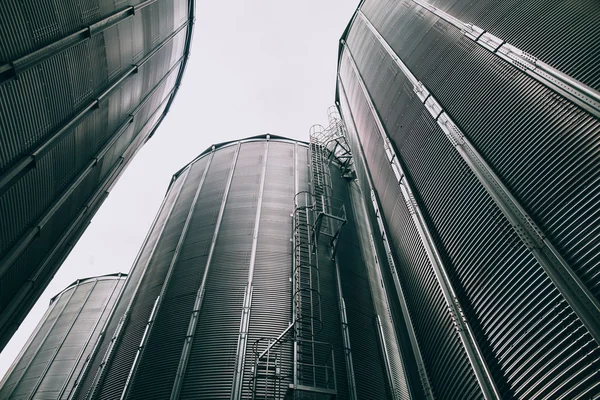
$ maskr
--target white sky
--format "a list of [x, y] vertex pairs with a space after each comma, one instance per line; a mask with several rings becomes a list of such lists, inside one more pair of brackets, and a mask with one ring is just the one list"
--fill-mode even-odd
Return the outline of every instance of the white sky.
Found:
[[4, 375], [45, 312], [52, 297], [78, 278], [121, 272], [128, 272], [163, 198], [172, 175], [212, 144], [264, 133], [269, 133], [307, 141], [309, 127], [315, 123], [327, 124], [327, 108], [334, 103], [338, 41], [358, 4], [358, 0], [232, 0], [196, 1], [196, 22], [191, 54], [182, 84], [169, 113], [154, 136], [142, 149], [121, 178], [64, 264], [14, 336], [0, 355], [0, 377]]

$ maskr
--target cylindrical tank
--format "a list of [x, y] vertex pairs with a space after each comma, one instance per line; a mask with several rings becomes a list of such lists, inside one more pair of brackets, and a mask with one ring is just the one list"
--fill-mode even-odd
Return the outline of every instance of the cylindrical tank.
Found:
[[81, 279], [75, 282], [53, 298], [46, 313], [5, 376], [0, 386], [0, 399], [68, 399], [73, 388], [80, 375], [85, 364], [88, 360], [114, 306], [125, 281], [126, 274], [113, 274], [103, 276]]
[[[296, 398], [373, 399], [406, 398], [405, 378], [390, 384], [389, 365], [402, 373], [402, 357], [386, 306], [376, 305], [373, 298], [386, 299], [370, 288], [374, 256], [361, 252], [349, 188], [339, 165], [327, 161], [324, 154], [314, 155], [324, 147], [268, 135], [215, 145], [175, 175], [154, 224], [140, 252], [107, 331], [76, 394], [79, 399], [243, 399], [284, 399], [291, 391]], [[325, 198], [330, 214], [315, 211]], [[317, 196], [314, 188], [327, 186], [327, 191]], [[396, 387], [400, 394], [391, 396]]]
[[599, 394], [600, 338], [600, 160], [597, 148], [600, 141], [600, 91], [598, 69], [591, 68], [593, 50], [597, 45], [600, 3], [591, 0], [567, 4], [559, 1], [519, 2], [406, 0], [394, 2], [367, 0], [362, 3], [341, 40], [336, 100], [347, 126], [360, 186], [379, 224], [380, 248], [389, 254], [394, 268], [383, 276], [394, 297], [396, 314], [408, 322], [413, 352], [420, 369], [423, 386], [434, 398], [592, 398]]
[[4, 347], [59, 267], [105, 198], [111, 187], [140, 148], [153, 134], [167, 112], [180, 84], [189, 51], [194, 15], [194, 0], [2, 0], [0, 6], [0, 205], [0, 350]]

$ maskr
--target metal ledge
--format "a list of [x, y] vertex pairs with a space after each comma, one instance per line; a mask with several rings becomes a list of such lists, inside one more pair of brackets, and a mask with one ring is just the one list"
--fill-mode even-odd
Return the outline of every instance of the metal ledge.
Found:
[[[189, 25], [190, 21], [188, 20], [165, 39], [138, 63], [133, 65], [94, 99], [54, 133], [28, 155], [19, 160], [5, 172], [0, 177], [0, 196], [4, 194], [11, 186], [31, 168], [35, 168], [36, 160], [41, 157], [49, 151], [67, 134], [74, 128], [85, 118], [99, 107], [99, 103], [107, 98], [124, 84], [129, 79], [138, 72], [140, 67], [150, 60], [151, 56], [163, 47], [169, 42], [184, 28]], [[187, 54], [184, 53], [183, 62], [179, 71], [177, 80], [181, 78], [181, 69], [185, 63]], [[173, 70], [169, 70], [165, 75], [170, 74]]]

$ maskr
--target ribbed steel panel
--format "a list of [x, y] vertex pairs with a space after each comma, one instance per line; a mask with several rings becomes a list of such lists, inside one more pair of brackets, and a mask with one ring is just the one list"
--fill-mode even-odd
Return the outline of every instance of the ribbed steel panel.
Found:
[[95, 381], [101, 377], [100, 371], [101, 363], [105, 354], [115, 340], [114, 333], [116, 332], [119, 325], [125, 318], [125, 313], [130, 302], [134, 295], [138, 291], [142, 279], [147, 271], [147, 267], [157, 245], [158, 241], [161, 237], [174, 206], [178, 198], [181, 187], [183, 184], [183, 178], [172, 182], [171, 190], [167, 194], [155, 219], [140, 251], [134, 263], [138, 267], [133, 269], [129, 275], [121, 296], [103, 332], [96, 345], [96, 349], [91, 360], [83, 372], [79, 380], [78, 386], [75, 392], [77, 398], [86, 398], [93, 387]]
[[[146, 399], [182, 398], [230, 399], [236, 379], [236, 365], [242, 372], [240, 398], [251, 399], [255, 342], [263, 338], [274, 339], [287, 329], [292, 321], [292, 214], [295, 191], [309, 189], [308, 147], [304, 144], [281, 138], [262, 136], [218, 145], [207, 151], [175, 175], [161, 212], [132, 270], [129, 280], [83, 377], [76, 397], [83, 399], [115, 398]], [[340, 260], [344, 267], [341, 278], [348, 295], [350, 329], [355, 340], [357, 357], [363, 358], [354, 369], [360, 391], [360, 398], [390, 398], [384, 363], [377, 332], [376, 316], [366, 264], [356, 242], [356, 234], [351, 233], [352, 240], [345, 240], [339, 250], [345, 254]], [[345, 363], [335, 264], [331, 261], [327, 251], [320, 253], [323, 330], [314, 338], [334, 345], [338, 398], [348, 398], [348, 381]], [[280, 360], [284, 374], [292, 373], [293, 343], [284, 344]], [[338, 172], [336, 185], [345, 198], [347, 210], [353, 209], [345, 182]], [[249, 323], [244, 326], [244, 303], [249, 300]], [[284, 395], [293, 378], [289, 374], [282, 379]], [[317, 361], [328, 357], [330, 353], [317, 353]], [[361, 293], [351, 292], [358, 284]], [[329, 245], [327, 238], [322, 236], [326, 249]], [[258, 348], [262, 351], [265, 345], [262, 341]]]
[[365, 202], [366, 198], [364, 194], [370, 192], [367, 182], [362, 187], [359, 177], [350, 187], [355, 223], [357, 223], [358, 243], [364, 255], [365, 263], [368, 267], [365, 279], [369, 280], [370, 289], [373, 294], [374, 309], [377, 314], [375, 325], [379, 325], [380, 331], [380, 341], [383, 340], [382, 351], [387, 352], [383, 356], [384, 366], [387, 371], [393, 393], [393, 398], [409, 398], [420, 399], [426, 397], [419, 374], [419, 365], [415, 359], [414, 352], [411, 348], [406, 323], [397, 304], [392, 301], [388, 293], [393, 293], [393, 283], [390, 273], [390, 265], [395, 266], [389, 259], [384, 249], [381, 245], [381, 235], [377, 228], [377, 221], [375, 215], [369, 212], [369, 206]]
[[[359, 242], [357, 222], [354, 215], [356, 207], [352, 207], [348, 185], [341, 176], [340, 172], [332, 168], [333, 192], [336, 198], [347, 204], [346, 223], [338, 241], [337, 260], [340, 271], [341, 290], [344, 296], [352, 354], [353, 365], [355, 372], [356, 393], [358, 399], [383, 399], [387, 398], [402, 399], [409, 399], [407, 392], [391, 394], [391, 384], [388, 380], [378, 336], [377, 308], [372, 293], [371, 284], [378, 284], [377, 280], [373, 281], [363, 257], [367, 253], [371, 244]], [[396, 379], [402, 379], [403, 371], [396, 371]], [[366, 220], [360, 219], [360, 223], [364, 224]], [[363, 372], [369, 370], [369, 375]]]
[[138, 148], [151, 136], [169, 108], [182, 76], [189, 51], [193, 18], [193, 0], [154, 0], [114, 2], [107, 0], [11, 1], [0, 4], [0, 100], [5, 106], [0, 109], [0, 215], [3, 222], [0, 233], [0, 349], [5, 344], [70, 249], [72, 239], [85, 227], [104, 197], [102, 187], [109, 186], [116, 180]]
[[[388, 345], [392, 350], [396, 347], [401, 359], [391, 362], [394, 369], [393, 378], [400, 381], [397, 385], [401, 386], [406, 385], [412, 398], [433, 398], [431, 387], [409, 310], [403, 295], [401, 283], [398, 276], [398, 268], [400, 264], [391, 248], [389, 232], [385, 222], [381, 218], [381, 208], [369, 172], [365, 167], [365, 161], [361, 152], [353, 154], [356, 177], [356, 183], [359, 187], [360, 193], [353, 192], [353, 204], [363, 204], [364, 214], [358, 220], [368, 219], [370, 227], [359, 229], [361, 243], [365, 241], [362, 237], [370, 231], [371, 243], [373, 254], [376, 258], [376, 266], [378, 270], [378, 279], [371, 278], [371, 285], [376, 287], [373, 291], [376, 295], [376, 306], [380, 315], [386, 313], [380, 309], [385, 309], [389, 314], [391, 321], [387, 321], [382, 317]], [[346, 127], [348, 140], [355, 143], [356, 133], [351, 119]], [[344, 114], [349, 116], [349, 111], [344, 103]], [[361, 214], [360, 209], [355, 205], [355, 213]], [[371, 204], [369, 200], [369, 193], [371, 193]], [[374, 200], [377, 207], [372, 206]], [[403, 384], [402, 379], [407, 380]]]
[[230, 398], [234, 375], [236, 348], [251, 255], [255, 217], [261, 176], [265, 142], [250, 142], [241, 145], [237, 158], [229, 192], [206, 283], [204, 298], [181, 390], [181, 399], [194, 398], [211, 399]]
[[[593, 67], [599, 60], [595, 50], [599, 45], [600, 9], [597, 2], [592, 0], [567, 2], [552, 0], [530, 2], [508, 1], [501, 2], [491, 1], [479, 1], [475, 3], [459, 1], [435, 0], [428, 2], [466, 22], [476, 25], [596, 89], [600, 89], [600, 76], [597, 69]], [[365, 4], [364, 9], [376, 9], [377, 3], [369, 1]], [[541, 25], [538, 21], [545, 21]]]
[[[392, 3], [368, 1], [350, 27], [340, 59], [339, 101], [345, 120], [357, 124], [352, 146], [355, 153], [364, 147], [366, 165], [372, 175], [401, 265], [400, 277], [416, 262], [402, 258], [401, 252], [413, 252], [422, 244], [403, 242], [394, 230], [406, 228], [396, 217], [404, 202], [397, 188], [374, 117], [379, 119], [410, 185], [450, 277], [466, 319], [473, 332], [492, 377], [503, 398], [586, 398], [597, 395], [597, 369], [600, 362], [600, 347], [588, 330], [589, 314], [577, 314], [580, 300], [562, 290], [532, 245], [495, 196], [497, 192], [461, 152], [466, 144], [457, 144], [440, 127], [439, 112], [425, 106], [412, 79], [419, 80], [421, 86], [455, 124], [459, 133], [473, 145], [475, 154], [483, 160], [524, 210], [520, 211], [541, 230], [541, 234], [566, 262], [558, 268], [571, 269], [598, 300], [598, 245], [600, 239], [597, 191], [598, 169], [596, 150], [600, 129], [598, 119], [561, 94], [466, 36], [456, 25], [411, 0]], [[474, 5], [458, 1], [432, 3], [453, 16], [496, 32], [501, 38], [591, 86], [598, 84], [582, 58], [597, 36], [592, 33], [597, 24], [560, 28], [562, 35], [547, 34], [560, 26], [554, 23], [563, 5], [548, 1], [547, 7], [531, 3], [500, 4], [485, 2]], [[428, 346], [420, 345], [436, 397], [449, 384], [431, 371]], [[581, 3], [578, 10], [588, 9], [585, 19], [598, 19], [598, 5]], [[417, 290], [402, 289], [409, 304], [425, 292], [425, 287]], [[523, 33], [523, 21], [527, 21], [544, 35]], [[374, 103], [376, 115], [368, 108], [365, 95]], [[351, 66], [353, 58], [361, 75], [356, 75]], [[362, 79], [368, 92], [363, 93], [358, 83]], [[418, 334], [418, 318], [411, 318]], [[542, 14], [533, 11], [539, 6], [545, 10]], [[586, 31], [584, 41], [576, 37]], [[421, 277], [420, 286], [428, 281]]]
[[[194, 163], [191, 170], [195, 175], [188, 178], [186, 185], [195, 189], [200, 189], [197, 200], [191, 215], [188, 228], [177, 259], [173, 267], [173, 272], [166, 287], [156, 320], [151, 330], [149, 339], [141, 359], [139, 367], [132, 381], [128, 398], [169, 398], [179, 362], [197, 290], [200, 285], [217, 216], [224, 193], [226, 182], [224, 178], [230, 170], [235, 148], [231, 148], [226, 151], [217, 153], [210, 162], [206, 177], [200, 188], [204, 171], [211, 157], [203, 158]], [[163, 366], [159, 372], [154, 367], [158, 364]], [[155, 384], [148, 385], [149, 380]]]
[[[433, 392], [436, 398], [481, 398], [482, 394], [479, 388], [466, 354], [455, 331], [454, 325], [432, 267], [427, 258], [424, 248], [385, 155], [383, 144], [376, 131], [377, 129], [356, 80], [346, 78], [343, 73], [353, 73], [345, 62], [342, 67], [343, 92], [348, 96], [348, 100], [344, 97], [343, 115], [349, 125], [355, 122], [357, 135], [360, 131], [365, 160], [373, 177], [375, 187], [379, 194], [383, 212], [387, 219], [399, 264], [398, 274], [403, 288], [425, 364], [427, 374], [431, 383]], [[355, 157], [361, 157], [361, 143], [356, 136], [350, 135], [351, 143]], [[352, 120], [349, 114], [351, 108], [353, 115], [360, 115], [360, 119]], [[353, 133], [354, 129], [349, 129], [349, 133]]]
[[[292, 319], [290, 301], [292, 297], [291, 270], [291, 261], [292, 245], [291, 240], [293, 203], [290, 196], [295, 190], [295, 175], [294, 160], [297, 155], [294, 150], [294, 144], [274, 142], [269, 143], [265, 180], [259, 226], [259, 232], [253, 278], [253, 293], [249, 324], [248, 343], [246, 351], [246, 361], [244, 373], [242, 398], [251, 398], [251, 379], [252, 375], [254, 343], [261, 338], [275, 338], [287, 328]], [[288, 345], [285, 353], [289, 358], [282, 361], [289, 364], [292, 360], [292, 347]], [[304, 146], [298, 148], [298, 153], [306, 153]], [[283, 382], [291, 383], [289, 378]]]
[[31, 399], [48, 399], [67, 398], [71, 392], [74, 378], [79, 374], [97, 339], [118, 297], [125, 280], [125, 274], [117, 274], [79, 280], [53, 298], [49, 311], [44, 317], [0, 385], [0, 397], [4, 399], [26, 398]]
[[[171, 260], [181, 233], [181, 229], [185, 221], [192, 199], [191, 193], [193, 189], [191, 185], [186, 186], [184, 181], [181, 191], [163, 231], [147, 267], [147, 271], [141, 279], [141, 287], [134, 298], [130, 307], [123, 335], [115, 346], [114, 354], [101, 387], [96, 398], [101, 399], [110, 399], [119, 398], [124, 388], [142, 336], [155, 303], [161, 291], [162, 285], [167, 274]], [[186, 179], [188, 172], [181, 178]]]
[[[430, 49], [411, 52], [405, 48], [406, 39], [395, 35], [389, 36], [384, 33], [393, 30], [393, 25], [382, 23], [380, 30], [397, 53], [436, 98], [532, 217], [595, 296], [600, 300], [600, 276], [596, 273], [600, 262], [599, 253], [593, 250], [600, 242], [600, 215], [595, 211], [599, 206], [597, 189], [600, 176], [596, 151], [600, 135], [600, 120], [580, 109], [489, 52], [465, 38], [459, 30], [442, 21], [436, 21], [435, 28], [424, 31], [422, 41], [432, 44]], [[397, 13], [401, 23], [411, 18], [411, 12]], [[405, 29], [421, 25], [413, 17]], [[420, 14], [427, 20], [436, 20], [432, 16], [421, 10]], [[580, 46], [572, 46], [568, 49], [585, 54]], [[592, 18], [598, 18], [600, 10], [590, 11]], [[376, 103], [383, 104], [388, 100], [374, 98]], [[576, 65], [588, 65], [577, 58]], [[443, 57], [447, 62], [439, 63], [439, 57]], [[573, 27], [565, 32], [576, 31]]]

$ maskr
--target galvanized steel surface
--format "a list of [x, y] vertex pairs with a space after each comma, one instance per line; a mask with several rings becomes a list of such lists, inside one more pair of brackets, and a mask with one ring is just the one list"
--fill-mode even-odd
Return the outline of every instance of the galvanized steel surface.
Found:
[[41, 398], [68, 399], [75, 382], [103, 328], [125, 282], [125, 274], [116, 274], [79, 280], [64, 290], [53, 299], [47, 312], [0, 384], [0, 399], [36, 399]]
[[[595, 148], [600, 134], [600, 123], [591, 110], [572, 101], [571, 97], [470, 37], [472, 33], [457, 28], [461, 21], [479, 26], [597, 91], [597, 78], [587, 66], [594, 55], [584, 50], [595, 43], [597, 24], [583, 22], [600, 19], [600, 8], [593, 1], [577, 5], [583, 19], [553, 35], [564, 13], [559, 2], [546, 2], [542, 17], [527, 3], [512, 5], [431, 2], [405, 0], [397, 3], [365, 1], [345, 35], [339, 61], [338, 103], [348, 127], [354, 157], [363, 157], [368, 171], [360, 171], [363, 163], [356, 163], [359, 176], [371, 173], [374, 190], [398, 260], [397, 273], [432, 391], [439, 398], [481, 397], [460, 345], [437, 346], [442, 340], [455, 342], [456, 333], [441, 326], [462, 317], [470, 327], [492, 379], [502, 398], [572, 398], [598, 395], [597, 370], [600, 363], [600, 349], [597, 342], [598, 269], [600, 233], [598, 215], [598, 165]], [[431, 265], [422, 255], [423, 243], [415, 231], [410, 203], [419, 206], [463, 311], [453, 316], [439, 300], [439, 285], [432, 277]], [[391, 151], [405, 176], [400, 177], [411, 187], [415, 197], [406, 204], [387, 154]], [[529, 226], [537, 230], [544, 243], [530, 239]], [[484, 170], [471, 161], [468, 151], [483, 160]], [[523, 33], [522, 27], [530, 24], [540, 36]], [[513, 211], [526, 219], [523, 226], [513, 217]], [[497, 196], [507, 190], [509, 202]], [[442, 126], [440, 117], [451, 122]], [[510, 202], [516, 212], [505, 208]], [[424, 325], [430, 315], [438, 316]], [[497, 178], [501, 185], [490, 185]], [[576, 38], [585, 31], [585, 39]]]
[[[347, 205], [347, 222], [340, 235], [336, 259], [339, 266], [341, 287], [343, 292], [354, 368], [357, 399], [409, 399], [410, 397], [404, 370], [402, 356], [399, 350], [395, 333], [389, 326], [390, 319], [387, 313], [386, 299], [381, 298], [380, 287], [380, 280], [377, 274], [378, 265], [372, 252], [366, 225], [370, 223], [359, 207], [361, 206], [356, 193], [351, 193], [359, 189], [354, 184], [350, 184], [341, 177], [341, 173], [332, 169], [333, 193]], [[382, 338], [379, 334], [381, 317], [385, 322], [385, 333]], [[392, 376], [388, 377], [385, 360], [388, 356]]]
[[193, 17], [193, 0], [171, 0], [120, 2], [98, 0], [90, 2], [52, 1], [3, 1], [0, 5], [0, 79], [0, 128], [0, 230], [0, 349], [4, 346], [81, 234], [113, 184], [136, 152], [153, 133], [167, 111], [180, 82], [189, 50]]

